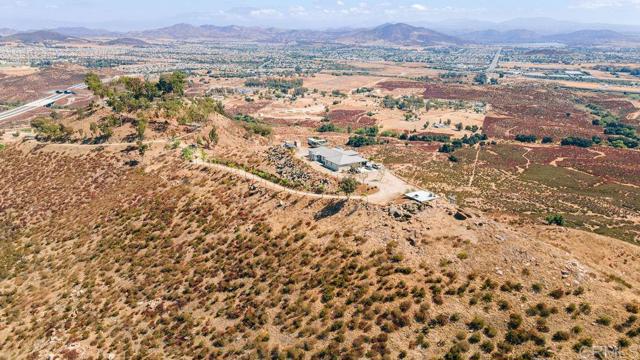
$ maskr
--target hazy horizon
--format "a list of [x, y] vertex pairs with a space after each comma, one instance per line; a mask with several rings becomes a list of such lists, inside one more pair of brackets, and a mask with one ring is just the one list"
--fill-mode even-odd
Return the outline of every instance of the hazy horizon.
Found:
[[460, 19], [470, 19], [469, 27], [474, 22], [480, 24], [506, 21], [518, 18], [546, 18], [569, 22], [637, 26], [640, 13], [640, 0], [571, 0], [557, 1], [543, 0], [526, 4], [503, 1], [472, 1], [468, 0], [448, 1], [433, 1], [401, 0], [394, 3], [387, 1], [313, 0], [299, 0], [271, 1], [253, 0], [237, 1], [230, 5], [226, 2], [198, 0], [186, 0], [181, 2], [141, 0], [134, 3], [117, 0], [106, 3], [94, 0], [14, 0], [0, 4], [0, 28], [6, 27], [21, 30], [75, 26], [80, 26], [124, 31], [166, 26], [178, 23], [225, 25], [264, 26], [313, 29], [371, 26], [389, 22], [404, 22], [414, 24], [429, 24]]

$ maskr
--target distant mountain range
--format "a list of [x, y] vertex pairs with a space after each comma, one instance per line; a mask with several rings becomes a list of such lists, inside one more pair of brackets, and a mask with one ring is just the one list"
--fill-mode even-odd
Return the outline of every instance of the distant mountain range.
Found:
[[167, 27], [156, 29], [124, 33], [78, 27], [56, 28], [57, 29], [14, 33], [9, 29], [0, 30], [7, 34], [0, 38], [0, 42], [17, 41], [28, 43], [78, 41], [100, 38], [107, 40], [106, 44], [119, 45], [142, 46], [149, 45], [145, 40], [173, 40], [250, 41], [272, 43], [299, 43], [308, 42], [377, 45], [420, 46], [478, 44], [560, 43], [573, 46], [584, 45], [598, 45], [612, 43], [640, 43], [640, 36], [622, 33], [610, 30], [592, 30], [588, 29], [556, 34], [545, 34], [527, 29], [515, 29], [503, 31], [494, 29], [461, 33], [454, 36], [427, 28], [400, 23], [381, 25], [373, 28], [355, 29], [317, 30], [294, 30], [256, 27], [177, 24]]
[[480, 31], [457, 35], [459, 38], [467, 42], [481, 44], [512, 44], [535, 43], [559, 43], [573, 46], [584, 45], [598, 45], [610, 43], [635, 42], [639, 42], [640, 38], [636, 36], [628, 35], [623, 34], [609, 30], [582, 30], [569, 33], [556, 34], [552, 35], [544, 35], [528, 30], [512, 30], [503, 32], [495, 30]]
[[530, 18], [518, 18], [500, 22], [494, 22], [471, 19], [452, 19], [436, 22], [424, 22], [413, 24], [429, 28], [454, 36], [467, 33], [484, 31], [492, 29], [501, 32], [506, 32], [523, 29], [543, 35], [550, 35], [575, 32], [585, 30], [609, 30], [622, 33], [633, 33], [640, 34], [640, 24], [636, 25], [627, 25], [596, 23], [584, 23], [540, 17], [534, 17]]

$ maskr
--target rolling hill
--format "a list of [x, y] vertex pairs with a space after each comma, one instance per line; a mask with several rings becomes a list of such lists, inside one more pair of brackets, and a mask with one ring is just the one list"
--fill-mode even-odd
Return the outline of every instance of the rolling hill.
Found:
[[337, 38], [337, 41], [342, 42], [371, 43], [379, 42], [400, 45], [426, 45], [449, 44], [461, 44], [462, 40], [425, 28], [417, 27], [402, 23], [386, 24], [371, 29], [357, 30], [351, 33]]
[[460, 38], [470, 42], [481, 44], [500, 44], [523, 43], [537, 42], [542, 37], [538, 34], [528, 30], [518, 30], [504, 31], [504, 32], [496, 30], [485, 30], [483, 31], [478, 31], [459, 35]]
[[18, 32], [18, 31], [8, 28], [0, 28], [0, 37], [5, 36], [13, 35], [14, 34]]
[[60, 27], [49, 30], [50, 31], [71, 37], [85, 38], [98, 37], [112, 37], [119, 36], [120, 33], [112, 31], [101, 29], [94, 29], [83, 27]]
[[544, 37], [545, 40], [558, 42], [570, 45], [595, 45], [611, 43], [618, 43], [632, 41], [636, 41], [639, 39], [634, 37], [609, 30], [582, 30], [569, 33], [552, 35]]
[[80, 39], [58, 33], [56, 32], [44, 30], [28, 32], [22, 32], [0, 38], [0, 41], [7, 42], [15, 41], [16, 42], [31, 43], [54, 42], [59, 42], [75, 40], [80, 40]]
[[128, 46], [141, 47], [147, 46], [151, 45], [147, 42], [143, 40], [135, 38], [118, 38], [116, 39], [104, 42], [105, 45], [121, 45]]

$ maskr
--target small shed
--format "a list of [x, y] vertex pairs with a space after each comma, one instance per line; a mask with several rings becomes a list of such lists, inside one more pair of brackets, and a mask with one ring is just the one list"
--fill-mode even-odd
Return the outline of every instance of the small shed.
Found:
[[406, 192], [405, 197], [410, 199], [424, 204], [432, 201], [438, 198], [438, 196], [433, 193], [426, 191], [416, 191], [414, 192], [407, 193]]

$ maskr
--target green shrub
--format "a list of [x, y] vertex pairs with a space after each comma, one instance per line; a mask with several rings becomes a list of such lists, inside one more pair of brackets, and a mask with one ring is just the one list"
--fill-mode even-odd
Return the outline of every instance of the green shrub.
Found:
[[563, 297], [564, 295], [564, 291], [561, 289], [556, 289], [549, 293], [549, 296], [557, 300]]
[[485, 324], [484, 320], [476, 316], [467, 324], [470, 330], [478, 330], [482, 329], [485, 325]]
[[339, 129], [332, 123], [324, 123], [326, 124], [322, 124], [317, 130], [319, 132], [337, 132]]
[[546, 220], [547, 224], [552, 225], [563, 226], [565, 225], [565, 221], [563, 215], [559, 214], [551, 214], [546, 217]]
[[191, 147], [184, 147], [186, 148], [182, 149], [181, 156], [184, 160], [188, 161], [192, 161], [193, 159], [194, 153], [194, 149]]
[[515, 140], [521, 142], [530, 143], [534, 143], [537, 141], [537, 137], [534, 135], [530, 135], [518, 134], [515, 136]]
[[373, 145], [377, 144], [377, 141], [375, 137], [359, 135], [354, 136], [350, 137], [347, 143], [348, 146], [356, 147], [361, 147], [366, 146]]
[[604, 316], [600, 316], [597, 320], [596, 318], [596, 323], [603, 326], [608, 326], [611, 324], [612, 320], [609, 316], [603, 315]]
[[488, 353], [492, 353], [495, 348], [494, 344], [490, 341], [489, 340], [485, 340], [480, 346], [480, 348], [483, 352]]
[[564, 331], [558, 331], [552, 336], [552, 340], [556, 342], [560, 342], [569, 340], [570, 339], [570, 335], [568, 332]]

